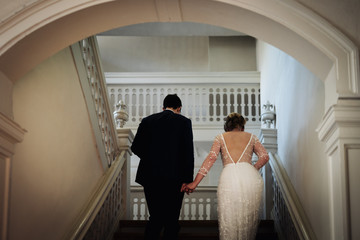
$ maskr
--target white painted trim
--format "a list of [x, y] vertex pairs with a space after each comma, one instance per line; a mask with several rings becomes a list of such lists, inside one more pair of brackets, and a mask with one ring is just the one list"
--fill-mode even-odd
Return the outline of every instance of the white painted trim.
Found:
[[120, 72], [109, 72], [105, 73], [106, 81], [108, 85], [117, 84], [140, 84], [144, 85], [149, 84], [180, 84], [217, 83], [249, 83], [260, 84], [260, 72], [254, 71], [247, 71], [245, 72], [144, 72], [140, 73]]
[[349, 226], [355, 224], [350, 217], [351, 207], [349, 202], [351, 193], [349, 189], [348, 159], [348, 151], [349, 147], [360, 146], [360, 100], [341, 100], [337, 105], [331, 106], [317, 130], [319, 139], [324, 142], [326, 147], [325, 151], [328, 157], [329, 171], [330, 209], [331, 239], [339, 239], [340, 236], [343, 239], [351, 239], [351, 231]]
[[283, 196], [290, 215], [300, 239], [309, 240], [316, 240], [316, 236], [313, 230], [299, 199], [293, 186], [286, 172], [286, 171], [281, 162], [278, 155], [273, 153], [269, 152], [270, 159], [269, 162], [273, 171], [274, 177], [275, 177]]
[[17, 123], [0, 112], [0, 154], [1, 154], [7, 157], [11, 157], [14, 153], [14, 145], [22, 141], [26, 132], [26, 130], [24, 129], [18, 124]]
[[[318, 135], [320, 140], [326, 143], [326, 152], [330, 153], [336, 144], [340, 137], [343, 138], [360, 138], [355, 134], [354, 136], [354, 131], [346, 131], [345, 129], [350, 127], [355, 128], [360, 128], [360, 101], [356, 100], [346, 100], [346, 102], [343, 101], [338, 104], [331, 107], [324, 116], [323, 120], [317, 129]], [[342, 129], [342, 131], [339, 130]]]

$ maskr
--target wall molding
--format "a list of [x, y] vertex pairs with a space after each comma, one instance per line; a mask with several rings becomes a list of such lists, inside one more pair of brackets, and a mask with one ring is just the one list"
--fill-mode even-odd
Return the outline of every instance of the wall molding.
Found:
[[0, 154], [1, 154], [7, 157], [11, 157], [15, 152], [14, 147], [16, 143], [20, 143], [23, 139], [24, 135], [27, 131], [14, 121], [6, 116], [0, 112]]
[[360, 100], [342, 100], [340, 103], [332, 106], [330, 108], [324, 115], [323, 120], [316, 130], [318, 134], [320, 140], [326, 143], [326, 152], [329, 153], [333, 151], [336, 146], [337, 142], [340, 138], [343, 139], [349, 138], [352, 139], [359, 139], [359, 135], [357, 135], [356, 131], [350, 130], [354, 128], [360, 129]]

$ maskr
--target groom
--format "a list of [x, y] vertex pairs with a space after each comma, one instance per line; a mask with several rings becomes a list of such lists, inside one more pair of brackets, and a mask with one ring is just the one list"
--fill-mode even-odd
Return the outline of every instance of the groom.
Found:
[[144, 187], [144, 191], [150, 216], [145, 231], [145, 239], [149, 239], [154, 240], [159, 239], [161, 231], [164, 227], [164, 239], [173, 240], [177, 239], [180, 228], [178, 221], [184, 195], [180, 190], [183, 183], [188, 183], [193, 182], [194, 156], [192, 126], [191, 120], [181, 115], [181, 110], [182, 106], [180, 98], [175, 94], [166, 96], [163, 102], [163, 111], [158, 113], [153, 114], [143, 119], [140, 124], [131, 147], [132, 152], [137, 155], [140, 159], [135, 181]]

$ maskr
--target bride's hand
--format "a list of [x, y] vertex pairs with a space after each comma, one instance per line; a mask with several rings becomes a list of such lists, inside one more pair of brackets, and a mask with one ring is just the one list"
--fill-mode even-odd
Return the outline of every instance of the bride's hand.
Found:
[[185, 184], [186, 183], [182, 184], [181, 191], [181, 192], [185, 192], [189, 195], [190, 192], [191, 194], [196, 187], [196, 185], [192, 182], [193, 183]]
[[186, 187], [189, 191], [193, 192], [197, 186], [194, 182], [187, 184]]

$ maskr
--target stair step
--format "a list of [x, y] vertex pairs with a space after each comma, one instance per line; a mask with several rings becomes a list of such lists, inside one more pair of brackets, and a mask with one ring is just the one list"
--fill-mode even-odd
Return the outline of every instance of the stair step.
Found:
[[[216, 220], [198, 221], [190, 221], [182, 220], [179, 221], [181, 228], [179, 235], [179, 240], [219, 240], [218, 226], [218, 222]], [[119, 230], [114, 234], [114, 240], [126, 239], [129, 240], [139, 240], [143, 239], [143, 235], [146, 223], [146, 221], [136, 220], [120, 220]], [[274, 224], [272, 220], [261, 220], [258, 229], [256, 240], [278, 240], [277, 235], [274, 229]]]

